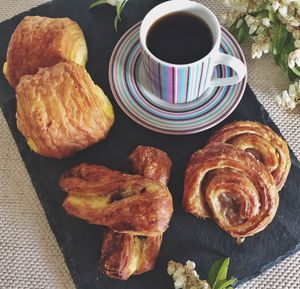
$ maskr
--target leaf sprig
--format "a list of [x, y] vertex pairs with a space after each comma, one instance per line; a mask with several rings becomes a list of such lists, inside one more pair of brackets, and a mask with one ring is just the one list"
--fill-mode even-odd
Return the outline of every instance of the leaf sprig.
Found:
[[[288, 32], [285, 25], [279, 20], [274, 11], [270, 11], [266, 9], [260, 10], [248, 13], [248, 15], [255, 17], [258, 19], [262, 19], [266, 17], [270, 19], [271, 25], [268, 32], [270, 38], [271, 44], [271, 52], [274, 58], [277, 65], [284, 71], [288, 73], [288, 78], [292, 81], [300, 77], [300, 72], [298, 68], [291, 69], [288, 65], [288, 57], [291, 52], [295, 50], [294, 39], [292, 33]], [[249, 33], [249, 28], [246, 23], [243, 15], [234, 22], [229, 29], [229, 30], [235, 37], [239, 43], [243, 42], [249, 37], [257, 36], [255, 32], [252, 36]], [[239, 20], [243, 21], [241, 25], [237, 29], [237, 24]]]
[[98, 0], [89, 6], [90, 9], [97, 7], [104, 4], [109, 4], [116, 7], [116, 15], [114, 19], [114, 26], [116, 31], [118, 31], [118, 25], [121, 20], [121, 14], [124, 8], [128, 1], [129, 0]]
[[231, 278], [227, 280], [228, 269], [230, 261], [230, 258], [225, 258], [227, 259], [222, 259], [215, 262], [212, 266], [209, 272], [207, 280], [210, 285], [212, 289], [233, 289], [232, 284], [238, 279], [234, 278]]

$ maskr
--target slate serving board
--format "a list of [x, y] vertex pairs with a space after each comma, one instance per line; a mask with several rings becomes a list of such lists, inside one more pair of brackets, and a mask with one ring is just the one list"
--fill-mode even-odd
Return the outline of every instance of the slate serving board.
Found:
[[[46, 214], [50, 225], [56, 237], [77, 288], [84, 289], [119, 289], [173, 289], [171, 278], [166, 273], [167, 262], [171, 259], [182, 262], [189, 259], [197, 262], [199, 275], [204, 278], [213, 262], [217, 259], [227, 256], [231, 257], [230, 275], [234, 274], [241, 283], [259, 274], [300, 248], [300, 167], [299, 162], [291, 151], [292, 167], [287, 183], [280, 194], [280, 205], [276, 216], [272, 223], [262, 232], [253, 237], [249, 237], [242, 245], [237, 245], [234, 240], [211, 220], [199, 220], [183, 211], [181, 204], [182, 199], [184, 170], [192, 153], [203, 146], [213, 131], [231, 121], [244, 119], [255, 120], [268, 125], [279, 133], [277, 128], [248, 86], [242, 100], [232, 115], [215, 128], [208, 131], [188, 136], [169, 136], [152, 132], [136, 124], [123, 113], [113, 99], [108, 80], [108, 66], [111, 53], [117, 41], [127, 29], [140, 20], [154, 6], [163, 1], [149, 1], [131, 0], [124, 12], [119, 33], [115, 32], [113, 26], [114, 8], [105, 6], [91, 11], [87, 9], [91, 2], [84, 0], [56, 0], [28, 11], [0, 24], [0, 65], [4, 62], [9, 39], [16, 26], [25, 15], [41, 15], [53, 17], [68, 17], [78, 22], [85, 34], [89, 50], [89, 60], [87, 68], [95, 82], [103, 88], [112, 102], [115, 110], [116, 120], [114, 127], [106, 140], [78, 153], [70, 158], [62, 160], [54, 160], [41, 157], [29, 150], [22, 136], [17, 130], [15, 117], [16, 107], [15, 94], [1, 73], [0, 80], [0, 104]], [[150, 145], [161, 148], [168, 153], [173, 162], [170, 190], [173, 194], [175, 211], [168, 230], [164, 235], [164, 239], [156, 267], [153, 271], [131, 278], [126, 282], [110, 279], [98, 271], [98, 265], [103, 231], [103, 227], [88, 224], [78, 219], [68, 216], [61, 206], [66, 194], [58, 188], [58, 178], [64, 170], [82, 162], [101, 164], [114, 169], [122, 169], [127, 157], [137, 145]]]

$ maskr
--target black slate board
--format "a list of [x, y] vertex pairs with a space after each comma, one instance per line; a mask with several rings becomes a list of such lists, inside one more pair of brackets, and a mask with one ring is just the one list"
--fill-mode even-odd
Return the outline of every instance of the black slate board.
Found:
[[[168, 136], [152, 132], [138, 125], [128, 118], [119, 108], [113, 98], [109, 86], [107, 72], [110, 55], [116, 43], [123, 33], [134, 24], [142, 19], [146, 12], [161, 1], [150, 1], [130, 0], [125, 10], [119, 33], [115, 32], [113, 26], [114, 8], [104, 6], [92, 11], [88, 9], [90, 2], [85, 0], [56, 0], [26, 12], [0, 24], [0, 65], [4, 62], [9, 39], [16, 26], [25, 15], [43, 15], [53, 17], [68, 17], [78, 22], [84, 31], [89, 49], [89, 60], [87, 68], [95, 82], [101, 86], [108, 95], [114, 106], [116, 115], [116, 122], [106, 141], [95, 145], [67, 159], [58, 161], [41, 157], [30, 151], [16, 127], [15, 113], [16, 109], [15, 94], [1, 73], [0, 80], [0, 104], [46, 214], [50, 225], [56, 237], [77, 287], [81, 289], [120, 289], [166, 289], [173, 288], [171, 279], [166, 273], [167, 262], [171, 259], [182, 262], [190, 259], [197, 263], [200, 276], [205, 277], [211, 264], [218, 258], [231, 256], [230, 274], [237, 276], [240, 284], [257, 275], [299, 249], [300, 239], [300, 167], [299, 162], [291, 151], [292, 167], [287, 183], [280, 194], [280, 205], [276, 216], [272, 223], [262, 232], [253, 237], [247, 238], [243, 245], [237, 245], [234, 240], [211, 220], [202, 221], [184, 212], [181, 206], [184, 170], [191, 154], [205, 144], [208, 138], [214, 130], [229, 122], [242, 119], [255, 120], [268, 125], [279, 133], [277, 128], [248, 86], [242, 100], [237, 109], [219, 126], [208, 131], [188, 136]], [[65, 169], [82, 162], [101, 164], [114, 169], [120, 169], [131, 151], [140, 144], [158, 147], [166, 151], [174, 162], [169, 190], [173, 193], [175, 212], [165, 236], [156, 268], [152, 271], [124, 282], [108, 278], [97, 270], [102, 235], [104, 228], [87, 224], [80, 220], [67, 215], [61, 205], [66, 195], [58, 188], [58, 178]]]

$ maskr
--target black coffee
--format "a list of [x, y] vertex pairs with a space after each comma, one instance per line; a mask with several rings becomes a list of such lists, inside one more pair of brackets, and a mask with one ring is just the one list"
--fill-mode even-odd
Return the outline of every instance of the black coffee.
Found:
[[164, 61], [175, 64], [186, 64], [194, 62], [202, 58], [208, 54], [212, 48], [213, 44], [212, 34], [210, 29], [206, 23], [199, 17], [187, 12], [173, 12], [159, 19], [151, 26], [147, 35], [146, 42], [148, 48], [153, 55]]

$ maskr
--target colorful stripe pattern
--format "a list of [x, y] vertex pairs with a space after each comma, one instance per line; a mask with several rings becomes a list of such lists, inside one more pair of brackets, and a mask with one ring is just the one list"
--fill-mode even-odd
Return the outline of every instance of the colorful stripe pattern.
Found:
[[148, 84], [154, 94], [162, 100], [171, 103], [185, 103], [194, 100], [204, 93], [204, 92], [208, 87], [214, 68], [210, 67], [211, 59], [210, 57], [196, 65], [190, 66], [192, 67], [186, 66], [178, 67], [169, 65], [165, 65], [158, 63], [149, 57], [149, 56], [143, 49], [141, 52], [144, 68], [149, 78], [148, 80]]
[[[140, 22], [126, 32], [115, 47], [111, 57], [109, 71], [109, 79], [112, 92], [117, 102], [124, 112], [131, 118], [138, 123], [147, 128], [154, 131], [167, 134], [182, 135], [196, 133], [210, 128], [216, 125], [226, 118], [236, 107], [240, 101], [245, 90], [247, 79], [245, 78], [239, 83], [232, 86], [222, 87], [217, 87], [205, 92], [199, 99], [195, 100], [193, 109], [182, 111], [174, 111], [162, 108], [150, 101], [148, 95], [152, 93], [150, 77], [144, 71], [141, 58], [141, 47], [139, 41], [139, 34]], [[241, 49], [231, 34], [226, 30], [222, 28], [222, 39], [220, 51], [232, 55], [240, 59], [245, 63], [245, 59]], [[229, 68], [220, 64], [214, 69], [213, 76], [222, 77], [232, 76], [234, 72]], [[188, 90], [192, 90], [201, 89], [199, 87], [188, 87]], [[201, 72], [196, 70], [196, 74]]]

